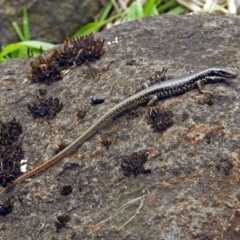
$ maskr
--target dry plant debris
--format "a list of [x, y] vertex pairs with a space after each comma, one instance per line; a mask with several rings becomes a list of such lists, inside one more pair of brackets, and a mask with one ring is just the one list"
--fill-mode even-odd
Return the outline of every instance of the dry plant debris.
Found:
[[[174, 1], [164, 0], [162, 1], [153, 1], [155, 6], [156, 12], [151, 14], [156, 15], [166, 13], [172, 9], [183, 6], [187, 10], [183, 12], [193, 14], [196, 13], [209, 13], [214, 14], [233, 15], [240, 14], [240, 0], [178, 0]], [[140, 0], [136, 1], [122, 0], [112, 0], [114, 10], [111, 12], [111, 16], [130, 11], [132, 3], [136, 2], [143, 7], [150, 1], [148, 0]], [[128, 17], [123, 17], [115, 19], [109, 23], [104, 27], [107, 29], [119, 24], [124, 23], [128, 21]], [[161, 9], [163, 7], [166, 9], [164, 10]], [[157, 10], [161, 8], [160, 12]], [[172, 7], [167, 5], [172, 5]], [[175, 13], [178, 14], [180, 13]]]
[[166, 130], [172, 126], [174, 122], [173, 119], [173, 112], [164, 108], [157, 107], [153, 106], [154, 107], [148, 107], [146, 111], [146, 116], [149, 123], [150, 124], [151, 124], [154, 130], [158, 132], [162, 132]]
[[223, 14], [236, 14], [238, 11], [240, 6], [240, 2], [237, 0], [177, 0], [178, 3], [184, 6], [190, 10], [194, 12], [209, 12], [207, 13], [219, 12]]
[[149, 153], [148, 151], [138, 151], [140, 152], [136, 152], [123, 158], [121, 162], [121, 167], [125, 176], [129, 176], [133, 174], [135, 176], [136, 176], [141, 173], [145, 174], [150, 173], [151, 173], [151, 170], [149, 169], [145, 169], [143, 165], [147, 162], [147, 160]]
[[51, 84], [51, 83], [59, 80], [72, 69], [77, 66], [97, 60], [104, 54], [104, 40], [102, 41], [94, 38], [94, 34], [82, 37], [72, 38], [67, 39], [61, 47], [57, 47], [50, 53], [46, 57], [40, 56], [34, 59], [30, 64], [31, 70], [27, 75], [28, 79], [33, 83], [39, 82], [47, 84]]
[[4, 187], [5, 187], [20, 175], [21, 171], [21, 161], [24, 157], [24, 153], [21, 147], [21, 143], [18, 142], [18, 138], [22, 133], [22, 127], [20, 123], [14, 119], [4, 124], [1, 120], [0, 123], [0, 184]]
[[0, 214], [1, 216], [5, 216], [12, 212], [14, 202], [9, 199], [6, 199], [4, 202], [0, 203]]
[[166, 75], [168, 69], [164, 67], [163, 66], [162, 70], [158, 71], [155, 72], [154, 75], [149, 77], [150, 83], [150, 85], [159, 84], [164, 81], [171, 79], [169, 78], [171, 77], [167, 76]]
[[65, 185], [61, 187], [61, 195], [69, 195], [72, 191], [73, 189], [71, 185]]
[[60, 101], [58, 98], [55, 98], [51, 97], [47, 98], [45, 94], [43, 95], [41, 92], [41, 90], [39, 90], [39, 95], [38, 95], [36, 100], [31, 104], [28, 104], [28, 108], [29, 112], [33, 117], [35, 119], [43, 119], [48, 120], [53, 119], [56, 115], [56, 114], [60, 112], [64, 106]]
[[68, 214], [65, 214], [57, 216], [57, 219], [54, 223], [56, 227], [56, 231], [59, 232], [59, 230], [65, 227], [66, 226], [66, 222], [70, 221], [70, 216]]
[[139, 206], [133, 215], [121, 226], [116, 229], [119, 230], [120, 230], [126, 226], [137, 214], [140, 210], [143, 205], [146, 196], [150, 195], [150, 193], [148, 189], [146, 189], [147, 193], [143, 195], [128, 202], [116, 210], [116, 212], [112, 215], [106, 219], [98, 223], [91, 226], [90, 230], [90, 234], [92, 234], [98, 230], [107, 222], [112, 219], [117, 215], [118, 215], [124, 211], [122, 210], [124, 210], [139, 200], [141, 200], [141, 202]]

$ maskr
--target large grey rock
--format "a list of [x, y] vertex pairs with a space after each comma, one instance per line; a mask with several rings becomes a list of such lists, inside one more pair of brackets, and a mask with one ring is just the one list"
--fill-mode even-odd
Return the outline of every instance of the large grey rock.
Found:
[[[146, 107], [142, 106], [122, 115], [92, 137], [73, 154], [39, 175], [14, 187], [11, 191], [2, 197], [2, 201], [7, 198], [15, 199], [13, 211], [4, 217], [0, 215], [0, 238], [5, 239], [164, 239], [240, 239], [239, 222], [240, 194], [239, 178], [240, 152], [240, 106], [240, 86], [239, 77], [227, 83], [208, 84], [204, 89], [211, 90], [216, 102], [212, 105], [205, 104], [205, 96], [193, 90], [185, 94], [160, 101], [158, 104], [172, 111], [174, 115], [174, 125], [162, 133], [154, 132], [144, 116]], [[98, 35], [108, 41], [112, 41], [118, 36], [118, 44], [105, 45], [106, 52], [100, 60], [93, 64], [91, 70], [86, 66], [75, 68], [61, 81], [45, 86], [24, 81], [30, 60], [17, 60], [0, 65], [0, 104], [1, 118], [7, 120], [15, 117], [22, 123], [24, 131], [23, 145], [25, 156], [29, 160], [28, 171], [51, 158], [60, 142], [70, 143], [106, 111], [136, 91], [157, 70], [167, 66], [170, 77], [176, 77], [197, 70], [215, 66], [229, 66], [239, 73], [240, 56], [239, 52], [240, 40], [239, 29], [240, 21], [239, 17], [205, 16], [196, 16], [173, 16], [153, 17], [117, 26]], [[34, 99], [39, 88], [47, 88], [48, 94], [61, 99], [65, 106], [55, 119], [45, 122], [34, 122], [27, 112], [26, 104]], [[150, 155], [145, 167], [151, 169], [151, 174], [125, 177], [120, 168], [120, 163], [123, 157], [139, 150], [148, 150]], [[99, 222], [111, 216], [121, 206], [134, 199], [146, 194], [146, 188], [150, 193], [145, 199], [141, 208], [132, 221], [119, 231], [117, 229], [133, 216], [141, 201], [136, 202], [100, 228], [93, 235], [89, 234]], [[69, 214], [71, 220], [66, 223], [66, 227], [57, 232], [54, 223], [59, 214]], [[106, 97], [104, 104], [91, 107], [89, 98], [92, 94]], [[73, 188], [73, 192], [67, 196], [60, 195], [60, 188], [69, 183]], [[99, 141], [106, 133], [113, 140], [108, 150]], [[76, 114], [79, 108], [88, 108], [84, 120], [78, 120]], [[9, 69], [15, 70], [15, 75], [9, 75]], [[102, 70], [109, 65], [107, 72]]]

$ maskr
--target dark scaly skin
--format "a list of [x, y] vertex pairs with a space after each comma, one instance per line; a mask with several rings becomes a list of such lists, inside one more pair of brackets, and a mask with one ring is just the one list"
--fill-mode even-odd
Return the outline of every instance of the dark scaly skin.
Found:
[[49, 161], [43, 164], [29, 172], [21, 176], [15, 180], [8, 186], [0, 192], [0, 197], [11, 187], [41, 172], [45, 170], [76, 150], [80, 146], [88, 139], [92, 136], [108, 122], [116, 116], [124, 111], [133, 107], [149, 101], [155, 96], [159, 99], [172, 96], [186, 92], [195, 88], [197, 88], [201, 91], [200, 87], [210, 81], [216, 81], [226, 79], [232, 79], [237, 77], [237, 74], [233, 72], [234, 71], [229, 68], [218, 67], [220, 68], [211, 68], [201, 71], [193, 73], [183, 77], [174, 79], [157, 84], [151, 86], [141, 91], [126, 99], [112, 108], [101, 117], [90, 127], [87, 130], [64, 149], [56, 155], [52, 157]]

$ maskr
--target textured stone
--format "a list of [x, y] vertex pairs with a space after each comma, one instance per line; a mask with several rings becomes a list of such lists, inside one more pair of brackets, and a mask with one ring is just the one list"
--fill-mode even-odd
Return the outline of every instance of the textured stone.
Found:
[[[239, 177], [240, 155], [240, 105], [240, 86], [239, 77], [227, 83], [208, 84], [203, 89], [212, 91], [215, 102], [211, 105], [206, 103], [205, 96], [194, 90], [178, 96], [162, 100], [157, 104], [173, 112], [174, 125], [162, 133], [155, 132], [147, 122], [145, 115], [146, 106], [141, 106], [121, 115], [87, 141], [74, 153], [44, 172], [16, 186], [8, 193], [3, 196], [1, 200], [8, 198], [15, 200], [13, 210], [10, 214], [0, 217], [0, 238], [5, 239], [141, 239], [240, 239], [239, 222], [240, 196]], [[155, 71], [165, 67], [169, 68], [168, 73], [172, 78], [197, 70], [215, 66], [228, 66], [238, 72], [240, 63], [240, 36], [239, 29], [240, 21], [239, 17], [205, 16], [196, 16], [173, 16], [153, 17], [117, 26], [98, 35], [105, 40], [105, 53], [101, 59], [93, 64], [75, 68], [60, 81], [47, 86], [25, 82], [30, 60], [16, 60], [0, 65], [0, 104], [1, 118], [7, 120], [14, 117], [22, 123], [24, 132], [22, 142], [25, 153], [25, 158], [29, 159], [28, 171], [48, 160], [54, 154], [58, 144], [62, 142], [68, 144], [76, 138], [106, 111], [136, 91]], [[60, 99], [64, 104], [64, 108], [54, 119], [47, 122], [34, 122], [31, 116], [27, 114], [27, 104], [34, 99], [39, 88], [46, 88], [49, 94]], [[124, 157], [140, 150], [149, 150], [148, 162], [144, 166], [152, 173], [126, 177], [119, 166]], [[141, 208], [132, 220], [122, 230], [116, 230], [133, 216], [141, 201], [135, 202], [117, 216], [111, 219], [91, 236], [89, 231], [98, 228], [96, 224], [113, 215], [116, 210], [128, 202], [147, 193], [144, 189], [148, 189], [150, 193], [145, 199]], [[55, 224], [58, 215], [69, 214], [70, 220], [57, 233]], [[90, 96], [104, 96], [105, 102], [99, 105], [91, 105]], [[73, 192], [66, 196], [61, 195], [61, 187], [70, 184], [73, 188]], [[101, 144], [101, 138], [106, 135], [112, 139], [108, 149]], [[77, 119], [78, 109], [87, 108], [84, 119]], [[107, 41], [114, 41], [118, 36], [118, 43], [107, 45]]]

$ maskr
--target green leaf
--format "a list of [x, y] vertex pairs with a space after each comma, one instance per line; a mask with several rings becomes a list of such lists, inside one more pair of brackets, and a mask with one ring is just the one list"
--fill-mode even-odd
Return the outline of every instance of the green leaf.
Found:
[[12, 22], [12, 25], [20, 40], [22, 41], [26, 40], [24, 38], [24, 36], [20, 28], [16, 22]]
[[130, 21], [136, 20], [141, 18], [144, 17], [143, 8], [141, 4], [137, 2], [133, 2], [130, 6], [127, 12], [127, 20]]
[[185, 12], [186, 10], [187, 9], [182, 6], [179, 6], [169, 11], [167, 14], [175, 15], [179, 15]]
[[98, 31], [106, 24], [106, 21], [103, 21], [99, 22], [95, 22], [87, 24], [78, 30], [74, 35], [75, 36], [82, 36]]
[[150, 16], [152, 13], [152, 11], [155, 5], [155, 0], [148, 0], [146, 4], [145, 3], [143, 10], [145, 18], [146, 16]]
[[122, 12], [122, 13], [117, 14], [111, 17], [104, 21], [99, 22], [95, 22], [91, 23], [85, 25], [77, 31], [74, 35], [74, 37], [87, 35], [88, 34], [98, 31], [103, 27], [109, 22], [111, 22], [116, 19], [119, 18], [124, 17], [122, 16], [126, 15], [126, 12]]
[[20, 40], [22, 41], [26, 41], [30, 40], [29, 22], [28, 19], [27, 10], [25, 6], [23, 9], [23, 31], [22, 31], [17, 23], [18, 22], [12, 22], [12, 25]]
[[39, 48], [38, 49], [42, 48], [43, 51], [45, 51], [54, 47], [55, 45], [51, 43], [47, 42], [40, 41], [34, 40], [28, 40], [30, 41], [25, 41], [17, 43], [18, 44], [24, 46], [35, 48]]
[[30, 40], [30, 37], [29, 24], [27, 10], [27, 9], [25, 6], [23, 9], [23, 27], [24, 39], [25, 41]]
[[155, 0], [155, 5], [157, 6], [161, 4], [162, 2], [162, 0]]
[[18, 58], [27, 58], [29, 57], [28, 53], [28, 49], [27, 47], [23, 47], [21, 48], [17, 51], [12, 52], [10, 55], [11, 59]]
[[151, 16], [155, 16], [159, 15], [158, 9], [157, 8], [155, 4], [152, 9], [150, 14]]
[[112, 1], [110, 0], [107, 4], [102, 12], [102, 13], [98, 20], [100, 22], [106, 20], [106, 19], [110, 12], [113, 6]]
[[10, 44], [8, 45], [2, 50], [0, 54], [0, 58], [4, 57], [13, 52], [19, 50], [25, 46], [22, 46], [18, 44]]
[[30, 48], [32, 52], [34, 48], [35, 52], [38, 51], [38, 55], [40, 53], [40, 49], [43, 49], [41, 50], [45, 51], [55, 46], [54, 45], [54, 44], [49, 43], [40, 41], [25, 41], [23, 42], [15, 43], [7, 45], [0, 53], [0, 61], [5, 60], [3, 59], [8, 59], [10, 55], [10, 58], [13, 58], [21, 56], [28, 57], [28, 48]]
[[168, 1], [165, 3], [159, 6], [158, 9], [159, 14], [164, 12], [173, 7], [177, 3], [176, 0], [172, 0]]

